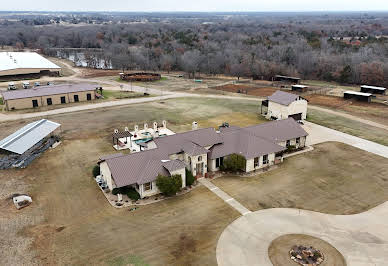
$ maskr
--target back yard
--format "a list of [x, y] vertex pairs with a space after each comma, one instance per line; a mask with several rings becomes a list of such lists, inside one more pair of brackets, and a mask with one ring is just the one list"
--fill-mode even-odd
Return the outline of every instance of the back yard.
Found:
[[350, 214], [362, 212], [388, 200], [388, 159], [366, 152], [345, 144], [332, 142], [315, 145], [314, 151], [288, 158], [279, 168], [263, 174], [250, 177], [243, 177], [228, 175], [216, 179], [212, 182], [252, 211], [263, 209], [284, 207], [291, 208], [299, 208], [332, 214]]

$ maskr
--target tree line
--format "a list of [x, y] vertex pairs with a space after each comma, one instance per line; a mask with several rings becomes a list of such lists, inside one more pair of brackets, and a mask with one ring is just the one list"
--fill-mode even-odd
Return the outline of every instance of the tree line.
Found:
[[345, 13], [316, 14], [312, 13], [292, 14], [248, 14], [211, 15], [195, 17], [195, 15], [175, 15], [152, 18], [152, 14], [143, 19], [137, 15], [137, 21], [130, 20], [131, 14], [126, 21], [121, 13], [120, 19], [112, 20], [113, 15], [101, 18], [94, 14], [99, 21], [106, 20], [104, 24], [62, 25], [56, 23], [52, 25], [26, 25], [25, 20], [0, 22], [0, 46], [12, 46], [18, 49], [28, 48], [41, 50], [48, 55], [56, 55], [56, 50], [51, 48], [98, 48], [98, 53], [91, 49], [84, 57], [91, 61], [103, 59], [115, 68], [125, 70], [170, 71], [185, 71], [192, 77], [204, 74], [225, 74], [240, 77], [251, 77], [259, 79], [270, 79], [277, 74], [298, 76], [304, 79], [316, 79], [346, 83], [364, 84], [388, 86], [388, 13], [367, 14]]

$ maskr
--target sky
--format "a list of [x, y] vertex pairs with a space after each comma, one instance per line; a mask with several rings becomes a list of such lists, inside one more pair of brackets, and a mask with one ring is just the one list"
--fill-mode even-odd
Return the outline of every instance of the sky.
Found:
[[61, 0], [57, 1], [53, 0], [0, 0], [0, 10], [7, 11], [11, 10], [14, 11], [137, 11], [156, 12], [161, 11], [165, 12], [172, 11], [202, 11], [206, 12], [223, 11], [278, 11], [282, 12], [293, 11], [388, 11], [388, 0], [263, 0], [185, 0], [94, 0]]

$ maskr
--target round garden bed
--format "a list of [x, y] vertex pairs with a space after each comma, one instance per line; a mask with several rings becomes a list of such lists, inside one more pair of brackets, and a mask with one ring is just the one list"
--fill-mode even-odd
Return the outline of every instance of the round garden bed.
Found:
[[296, 265], [329, 266], [333, 265], [340, 266], [346, 266], [345, 260], [341, 253], [334, 247], [327, 242], [321, 239], [312, 236], [299, 234], [287, 234], [279, 237], [272, 241], [272, 242], [268, 249], [268, 254], [271, 261], [274, 266]]

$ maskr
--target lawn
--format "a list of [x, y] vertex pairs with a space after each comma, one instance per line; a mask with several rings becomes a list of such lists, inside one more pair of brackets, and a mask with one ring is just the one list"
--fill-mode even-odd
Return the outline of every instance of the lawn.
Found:
[[[65, 264], [146, 265], [216, 265], [215, 251], [218, 238], [226, 226], [240, 215], [205, 187], [199, 187], [185, 195], [143, 207], [133, 212], [111, 208], [91, 177], [92, 168], [100, 155], [114, 153], [111, 143], [111, 135], [113, 129], [148, 122], [167, 120], [169, 128], [177, 131], [190, 129], [192, 121], [199, 121], [200, 127], [217, 126], [224, 121], [239, 125], [249, 125], [263, 122], [260, 117], [255, 115], [258, 105], [251, 101], [186, 98], [158, 102], [56, 115], [47, 118], [62, 124], [61, 129], [63, 143], [55, 149], [47, 151], [44, 155], [36, 160], [27, 169], [2, 171], [0, 177], [0, 217], [2, 224], [0, 232], [4, 240], [0, 245], [0, 254], [5, 265], [54, 264]], [[4, 200], [14, 192], [29, 193], [34, 201], [32, 205], [22, 211], [16, 211], [9, 200]], [[0, 138], [4, 137], [32, 120], [6, 122], [1, 125]], [[10, 246], [14, 247], [13, 253], [7, 251]]]
[[378, 128], [356, 121], [350, 119], [320, 111], [311, 109], [308, 110], [307, 120], [311, 122], [343, 132], [352, 135], [366, 139], [384, 145], [388, 145], [388, 131], [384, 129]]
[[316, 145], [314, 151], [288, 158], [278, 168], [263, 174], [250, 177], [243, 177], [227, 175], [216, 179], [212, 182], [252, 211], [268, 208], [277, 208], [281, 207], [298, 208], [333, 214], [350, 214], [362, 212], [380, 204], [388, 200], [388, 159], [372, 154], [342, 143], [330, 142]]
[[140, 97], [144, 97], [144, 93], [135, 92], [127, 91], [108, 90], [107, 90], [103, 90], [102, 96], [103, 95], [105, 100], [123, 99], [136, 98]]

